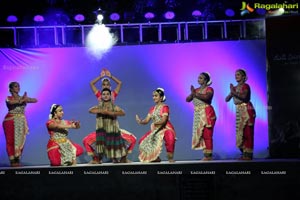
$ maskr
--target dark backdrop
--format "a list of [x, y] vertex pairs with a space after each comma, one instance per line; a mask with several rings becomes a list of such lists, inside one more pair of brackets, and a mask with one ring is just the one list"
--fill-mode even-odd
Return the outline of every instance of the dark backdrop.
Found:
[[269, 96], [268, 94], [269, 104], [269, 130], [270, 156], [276, 158], [300, 158], [300, 103], [300, 53], [299, 38], [300, 32], [299, 28], [300, 22], [300, 16], [285, 16], [283, 17], [274, 17], [266, 19], [266, 44], [267, 48], [268, 76]]

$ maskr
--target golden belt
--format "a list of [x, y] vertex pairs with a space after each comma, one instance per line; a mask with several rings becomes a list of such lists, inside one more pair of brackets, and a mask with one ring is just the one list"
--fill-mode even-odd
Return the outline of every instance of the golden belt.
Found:
[[52, 138], [51, 140], [58, 143], [63, 143], [67, 142], [67, 138], [60, 138], [54, 139]]
[[23, 117], [25, 115], [21, 113], [8, 113], [16, 117]]
[[242, 104], [238, 104], [235, 106], [239, 108], [242, 107], [247, 106], [247, 103], [240, 103]]

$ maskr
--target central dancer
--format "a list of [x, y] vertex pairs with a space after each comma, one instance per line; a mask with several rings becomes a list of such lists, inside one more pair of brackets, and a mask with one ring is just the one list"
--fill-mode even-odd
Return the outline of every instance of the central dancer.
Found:
[[153, 100], [156, 105], [151, 107], [146, 118], [142, 120], [137, 114], [136, 119], [137, 123], [143, 125], [148, 124], [152, 118], [151, 130], [146, 133], [139, 141], [139, 160], [142, 162], [160, 162], [161, 160], [159, 156], [161, 152], [162, 148], [163, 141], [165, 141], [165, 145], [167, 153], [167, 157], [169, 162], [174, 162], [174, 153], [176, 137], [176, 133], [173, 126], [170, 121], [169, 110], [169, 106], [163, 103], [167, 100], [163, 88], [158, 88], [153, 91]]

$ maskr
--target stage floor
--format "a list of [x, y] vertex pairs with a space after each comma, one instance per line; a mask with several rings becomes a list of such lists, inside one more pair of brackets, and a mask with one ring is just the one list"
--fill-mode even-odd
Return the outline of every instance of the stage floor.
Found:
[[199, 161], [178, 161], [171, 163], [165, 161], [158, 163], [144, 163], [136, 162], [121, 164], [105, 163], [96, 165], [86, 164], [79, 164], [75, 166], [67, 167], [52, 167], [48, 165], [32, 166], [25, 166], [16, 168], [6, 167], [0, 167], [0, 189], [5, 198], [10, 199], [78, 199], [87, 198], [116, 199], [120, 198], [125, 199], [140, 199], [144, 200], [161, 199], [183, 200], [190, 199], [200, 200], [207, 199], [211, 200], [224, 199], [235, 199], [239, 200], [252, 199], [286, 199], [293, 196], [293, 199], [300, 199], [300, 194], [297, 189], [300, 187], [300, 159], [255, 159], [251, 161], [227, 160]]

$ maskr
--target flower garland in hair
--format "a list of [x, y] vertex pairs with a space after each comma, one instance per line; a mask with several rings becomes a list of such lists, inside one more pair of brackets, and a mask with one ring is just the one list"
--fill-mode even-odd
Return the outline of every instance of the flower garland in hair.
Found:
[[55, 111], [59, 106], [58, 104], [52, 104], [51, 108], [50, 109], [49, 119], [52, 119]]
[[162, 96], [163, 96], [162, 102], [163, 100], [163, 102], [166, 101], [166, 97], [164, 93], [164, 89], [159, 87], [155, 90]]
[[[166, 101], [166, 97], [164, 93], [164, 89], [160, 87], [158, 87], [155, 91], [159, 93], [161, 97], [162, 96], [163, 97], [162, 102]], [[159, 127], [155, 132], [154, 135], [155, 135], [162, 130], [165, 126], [167, 122], [167, 121]]]
[[212, 82], [211, 77], [209, 72], [204, 72], [206, 75], [207, 73], [207, 75], [209, 79], [210, 80], [206, 83], [208, 87], [210, 84], [211, 86]]

